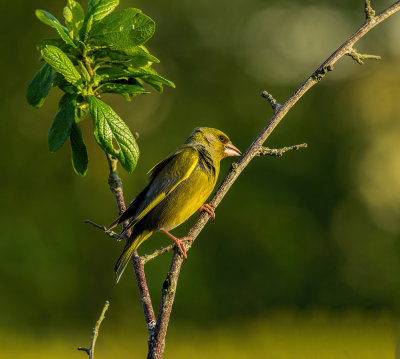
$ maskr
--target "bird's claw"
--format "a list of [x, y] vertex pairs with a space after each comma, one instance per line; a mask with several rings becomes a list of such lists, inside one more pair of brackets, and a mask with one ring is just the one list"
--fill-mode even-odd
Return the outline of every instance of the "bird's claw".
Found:
[[204, 204], [200, 207], [200, 211], [203, 211], [208, 213], [213, 220], [215, 220], [215, 214], [213, 206], [212, 206], [209, 204], [206, 203]]
[[187, 260], [187, 253], [186, 248], [184, 242], [187, 241], [191, 241], [192, 239], [188, 237], [186, 237], [181, 239], [175, 238], [175, 240], [173, 239], [175, 243], [175, 246], [178, 248], [182, 255], [185, 261]]
[[187, 261], [187, 253], [184, 242], [187, 241], [192, 241], [192, 238], [188, 237], [183, 237], [185, 238], [180, 239], [174, 236], [166, 230], [163, 228], [161, 228], [160, 231], [167, 235], [169, 238], [175, 242], [175, 246], [178, 248], [182, 255], [185, 261], [186, 259]]

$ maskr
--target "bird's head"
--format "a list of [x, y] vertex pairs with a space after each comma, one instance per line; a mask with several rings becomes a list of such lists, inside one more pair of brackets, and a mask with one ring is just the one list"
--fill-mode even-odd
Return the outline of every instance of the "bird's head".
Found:
[[201, 127], [195, 129], [189, 138], [187, 142], [193, 143], [197, 143], [202, 145], [211, 153], [221, 159], [225, 157], [234, 156], [240, 156], [241, 154], [240, 150], [234, 146], [228, 136], [221, 131], [217, 129], [205, 127]]

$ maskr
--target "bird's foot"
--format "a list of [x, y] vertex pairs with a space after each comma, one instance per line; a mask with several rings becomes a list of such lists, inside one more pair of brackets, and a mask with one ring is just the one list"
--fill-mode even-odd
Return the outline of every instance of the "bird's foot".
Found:
[[187, 260], [187, 254], [184, 242], [186, 241], [190, 241], [193, 240], [189, 237], [185, 237], [181, 239], [178, 238], [174, 236], [166, 230], [163, 228], [161, 228], [160, 231], [167, 235], [170, 239], [174, 241], [177, 248], [178, 248], [182, 255], [185, 260]]
[[215, 214], [213, 206], [212, 206], [209, 204], [206, 203], [202, 205], [199, 210], [202, 211], [204, 211], [208, 213], [213, 220], [215, 220]]
[[180, 239], [177, 238], [173, 239], [173, 240], [181, 253], [185, 261], [187, 260], [187, 254], [184, 242], [186, 241], [190, 241], [193, 240], [189, 237], [185, 237]]

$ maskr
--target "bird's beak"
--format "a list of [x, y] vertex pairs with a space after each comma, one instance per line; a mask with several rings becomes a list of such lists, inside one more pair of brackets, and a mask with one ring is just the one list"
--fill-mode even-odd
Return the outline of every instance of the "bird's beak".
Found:
[[240, 156], [241, 154], [240, 150], [234, 146], [231, 142], [230, 142], [226, 144], [224, 149], [224, 153], [226, 157], [233, 156]]

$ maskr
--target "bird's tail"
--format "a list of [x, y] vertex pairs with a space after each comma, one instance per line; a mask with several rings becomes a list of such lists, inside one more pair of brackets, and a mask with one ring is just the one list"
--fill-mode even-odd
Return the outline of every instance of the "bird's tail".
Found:
[[135, 250], [139, 247], [140, 244], [150, 236], [154, 232], [148, 231], [144, 231], [135, 237], [131, 237], [125, 246], [123, 251], [116, 264], [114, 269], [117, 277], [116, 279], [118, 283]]

